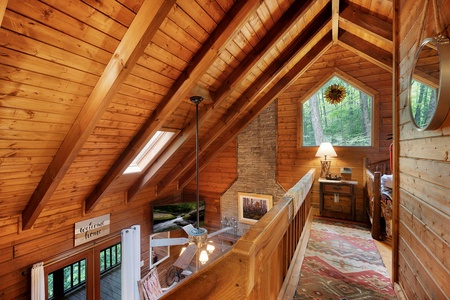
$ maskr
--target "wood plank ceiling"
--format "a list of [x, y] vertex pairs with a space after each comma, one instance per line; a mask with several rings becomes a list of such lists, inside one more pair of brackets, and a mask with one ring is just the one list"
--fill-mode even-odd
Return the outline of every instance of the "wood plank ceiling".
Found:
[[[200, 167], [204, 167], [263, 109], [307, 70], [310, 65], [331, 47], [337, 44], [356, 53], [387, 70], [392, 70], [392, 30], [393, 6], [391, 1], [356, 1], [231, 0], [73, 0], [69, 1], [47, 0], [0, 0], [0, 133], [0, 217], [21, 215], [23, 229], [30, 229], [50, 200], [57, 201], [64, 194], [71, 193], [74, 199], [82, 199], [84, 212], [90, 213], [107, 193], [114, 191], [124, 191], [130, 202], [146, 186], [154, 186], [158, 194], [175, 182], [182, 189], [195, 175], [195, 107], [189, 100], [190, 96], [201, 95], [206, 98], [200, 105]], [[140, 175], [122, 175], [126, 168], [155, 132], [162, 128], [174, 131], [178, 134], [157, 160]]]

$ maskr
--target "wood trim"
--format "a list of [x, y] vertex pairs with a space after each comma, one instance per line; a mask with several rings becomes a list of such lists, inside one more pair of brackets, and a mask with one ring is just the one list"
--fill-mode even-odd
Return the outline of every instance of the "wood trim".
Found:
[[332, 39], [335, 44], [338, 40], [339, 26], [340, 17], [339, 19], [339, 0], [332, 0]]
[[[289, 72], [274, 85], [248, 112], [232, 125], [222, 127], [221, 132], [225, 132], [225, 134], [221, 136], [220, 140], [205, 153], [201, 156], [200, 161], [202, 162], [200, 169], [207, 165], [230, 141], [236, 137], [243, 128], [257, 117], [258, 113], [265, 108], [292, 83], [296, 80], [325, 52], [332, 46], [331, 34], [328, 34], [319, 41], [311, 50], [311, 51], [292, 67]], [[186, 186], [195, 176], [195, 171], [192, 167], [179, 181], [179, 186], [182, 187]], [[243, 102], [238, 100], [236, 103]]]
[[[372, 238], [379, 240], [380, 238], [380, 230], [381, 208], [381, 172], [376, 172], [372, 173], [365, 165], [364, 173], [365, 171], [365, 181], [363, 186], [366, 188], [368, 198], [366, 199], [367, 203], [367, 210], [370, 220], [372, 224], [371, 231]], [[373, 210], [371, 210], [370, 204], [372, 198], [373, 200]]]
[[393, 41], [394, 45], [393, 50], [392, 92], [393, 98], [392, 104], [393, 116], [393, 152], [392, 156], [393, 192], [393, 198], [394, 200], [392, 206], [392, 280], [395, 284], [399, 282], [399, 218], [400, 197], [399, 188], [400, 184], [399, 173], [399, 165], [400, 149], [399, 145], [400, 137], [400, 93], [401, 89], [400, 60], [400, 30], [399, 17], [400, 1], [394, 1], [393, 35]]
[[303, 103], [308, 100], [311, 96], [315, 94], [320, 87], [322, 86], [334, 76], [340, 77], [344, 80], [355, 86], [357, 88], [365, 92], [373, 97], [378, 94], [378, 92], [357, 79], [349, 75], [343, 71], [338, 68], [333, 68], [335, 69], [328, 73], [310, 89], [308, 93], [304, 94], [299, 100], [300, 103]]
[[[289, 31], [299, 19], [301, 19], [314, 3], [310, 0], [303, 3], [302, 1], [296, 1], [285, 13], [276, 24], [252, 50], [239, 65], [229, 76], [227, 81], [219, 88], [215, 94], [216, 98], [214, 105], [209, 106], [199, 112], [199, 123], [200, 125], [211, 117], [228, 98], [234, 88], [241, 84], [245, 80], [246, 76], [251, 69], [264, 55], [268, 53], [283, 36], [284, 32]], [[135, 196], [147, 183], [156, 173], [159, 169], [186, 140], [194, 134], [195, 130], [195, 122], [190, 122], [188, 126], [182, 132], [174, 143], [158, 159], [158, 164], [147, 169], [127, 192], [127, 201], [131, 202]], [[190, 164], [178, 163], [166, 177], [161, 180], [157, 187], [157, 193], [162, 190], [173, 181], [173, 174], [179, 174], [185, 171]], [[186, 160], [192, 161], [193, 157], [192, 155]]]
[[357, 54], [385, 70], [392, 73], [392, 67], [393, 61], [391, 53], [372, 44], [348, 32], [343, 32], [340, 36], [339, 45]]
[[[233, 139], [245, 125], [250, 123], [260, 111], [270, 104], [269, 100], [273, 100], [278, 95], [287, 88], [288, 83], [284, 82], [286, 76], [279, 80], [277, 84], [262, 98], [258, 100], [258, 103], [254, 104], [256, 99], [271, 83], [296, 56], [305, 48], [312, 47], [310, 51], [293, 67], [289, 73], [289, 78], [297, 78], [305, 71], [298, 66], [307, 65], [312, 65], [303, 61], [307, 58], [313, 57], [312, 62], [319, 58], [315, 53], [323, 54], [321, 47], [327, 48], [324, 44], [326, 37], [316, 43], [315, 38], [324, 36], [324, 31], [330, 32], [327, 27], [329, 21], [328, 17], [331, 7], [325, 7], [316, 17], [304, 30], [300, 36], [290, 44], [288, 48], [282, 53], [278, 60], [274, 61], [256, 81], [242, 94], [241, 98], [232, 105], [222, 119], [222, 123], [218, 123], [214, 128], [210, 130], [211, 134], [207, 140], [203, 140], [200, 155], [216, 141], [221, 135], [225, 133], [226, 138], [220, 137], [221, 142], [207, 150], [210, 152], [216, 151], [216, 155], [225, 147], [227, 143]], [[194, 178], [195, 174], [192, 168], [196, 158], [193, 155], [186, 158], [182, 163], [190, 167], [190, 170], [184, 173], [171, 173], [173, 179], [179, 179], [179, 186], [184, 187]], [[241, 114], [249, 109], [253, 105], [254, 105], [249, 114], [244, 115], [240, 115], [235, 112], [241, 112]], [[210, 160], [205, 161], [201, 157], [201, 170]], [[237, 118], [242, 118], [235, 124], [242, 124], [240, 129], [233, 125]], [[298, 76], [292, 75], [292, 69], [297, 70]], [[267, 99], [267, 95], [273, 95], [271, 99]], [[163, 189], [167, 184], [162, 186]]]
[[346, 7], [340, 14], [340, 22], [350, 24], [357, 27], [375, 38], [384, 41], [382, 42], [389, 44], [392, 48], [393, 42], [392, 24], [386, 21], [384, 21], [374, 16], [368, 14], [360, 10], [358, 10], [352, 7]]
[[[299, 198], [284, 197], [265, 215], [238, 240], [232, 249], [207, 266], [185, 279], [175, 288], [162, 295], [161, 299], [180, 299], [189, 298], [202, 299], [206, 298], [223, 299], [275, 299], [284, 290], [283, 283], [289, 271], [289, 267], [293, 265], [292, 259], [300, 239], [302, 230], [306, 225], [311, 207], [311, 186], [308, 186], [308, 192]], [[314, 182], [314, 169], [310, 169], [313, 175], [312, 182]], [[330, 34], [328, 43], [332, 43]]]
[[[152, 123], [153, 118], [156, 114], [155, 111], [137, 134], [122, 153], [119, 158], [106, 173], [99, 183], [85, 201], [84, 206], [84, 213], [87, 214], [93, 211], [93, 210], [114, 180], [115, 180], [117, 176], [123, 173], [135, 156], [145, 145], [150, 139], [153, 134], [161, 127], [161, 123], [159, 123], [155, 126], [150, 127], [149, 123]], [[169, 13], [176, 1], [170, 0], [164, 4], [156, 14], [160, 16], [157, 27], [161, 24]], [[161, 102], [160, 106], [156, 109], [163, 117], [167, 112], [167, 100]], [[143, 48], [141, 53], [143, 52], [150, 42], [151, 38], [150, 39], [143, 41], [141, 47]], [[142, 6], [138, 13], [139, 14], [142, 10]]]
[[95, 284], [94, 285], [96, 288], [94, 292], [95, 294], [95, 298], [93, 299], [101, 299], [101, 291], [100, 284], [101, 280], [100, 273], [100, 261], [96, 258], [100, 259], [100, 251], [106, 248], [121, 242], [121, 236], [117, 236], [116, 238], [106, 241], [105, 242], [95, 246], [92, 250], [93, 254], [94, 262], [93, 270], [94, 274], [92, 275], [96, 276], [93, 279]]
[[0, 28], [2, 23], [2, 22], [5, 14], [8, 2], [8, 0], [0, 0]]
[[[86, 260], [87, 271], [86, 290], [86, 296], [88, 300], [100, 299], [100, 270], [99, 255], [100, 251], [121, 241], [121, 235], [110, 237], [102, 242], [93, 244], [79, 252], [78, 251], [71, 254], [66, 254], [62, 256], [44, 264], [44, 275], [47, 279], [48, 274], [85, 258]], [[47, 280], [45, 280], [46, 295], [48, 295], [48, 291]]]
[[[86, 285], [86, 296], [87, 300], [95, 300], [93, 293], [95, 289], [93, 278], [94, 278], [94, 263], [95, 265], [94, 259], [93, 252], [89, 250], [84, 252], [76, 254], [49, 266], [44, 266], [44, 275], [47, 280], [48, 275], [49, 274], [59, 269], [83, 259], [86, 259], [87, 276]], [[48, 282], [49, 281], [45, 280], [45, 287], [46, 295], [48, 295]]]
[[127, 77], [142, 54], [175, 2], [175, 0], [168, 1], [158, 0], [147, 0], [143, 4], [117, 49], [104, 71], [63, 142], [29, 201], [22, 214], [23, 229], [30, 229], [48, 202], [79, 152], [90, 135], [96, 124]]
[[[214, 31], [210, 37], [199, 50], [194, 57], [187, 68], [176, 81], [155, 110], [120, 156], [86, 200], [85, 209], [85, 213], [90, 213], [100, 200], [117, 176], [123, 173], [123, 172], [139, 151], [143, 148], [146, 143], [171, 115], [182, 101], [184, 101], [191, 91], [219, 54], [241, 27], [248, 17], [256, 10], [260, 3], [260, 0], [254, 0], [248, 1], [240, 0], [233, 6], [224, 19]], [[134, 197], [136, 187], [131, 192]], [[183, 142], [180, 139], [177, 143]]]
[[[334, 70], [323, 76], [321, 80], [316, 83], [309, 91], [309, 92], [301, 97], [298, 102], [299, 106], [297, 112], [298, 110], [298, 119], [301, 120], [303, 112], [302, 111], [302, 104], [310, 98], [319, 90], [321, 86], [322, 86], [334, 76], [337, 76], [351, 84], [353, 86], [361, 90], [372, 97], [372, 121], [371, 140], [372, 142], [371, 147], [375, 149], [379, 149], [379, 123], [380, 115], [379, 110], [380, 100], [380, 96], [378, 92], [357, 79], [349, 75], [343, 71], [338, 68], [334, 68]], [[297, 129], [297, 147], [299, 148], [303, 147], [302, 128], [302, 122], [298, 122]]]

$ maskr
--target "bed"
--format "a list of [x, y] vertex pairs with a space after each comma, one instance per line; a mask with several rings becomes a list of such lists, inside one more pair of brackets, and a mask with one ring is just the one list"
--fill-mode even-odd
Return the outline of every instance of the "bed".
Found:
[[372, 163], [368, 163], [367, 158], [364, 158], [364, 207], [367, 212], [371, 226], [371, 233], [373, 238], [379, 240], [385, 240], [390, 241], [392, 237], [392, 174], [390, 174], [390, 161], [389, 159]]

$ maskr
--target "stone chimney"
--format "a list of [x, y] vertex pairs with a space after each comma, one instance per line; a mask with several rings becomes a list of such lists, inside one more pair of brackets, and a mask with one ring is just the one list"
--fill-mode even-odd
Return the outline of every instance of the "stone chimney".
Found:
[[[277, 151], [277, 104], [275, 100], [251, 123], [237, 136], [237, 151], [238, 177], [236, 181], [221, 197], [221, 217], [229, 220], [232, 218], [238, 219], [238, 192], [268, 195], [272, 195], [274, 206], [281, 198], [285, 192], [276, 181]], [[252, 226], [244, 223], [238, 223], [238, 230], [239, 236], [244, 233]]]

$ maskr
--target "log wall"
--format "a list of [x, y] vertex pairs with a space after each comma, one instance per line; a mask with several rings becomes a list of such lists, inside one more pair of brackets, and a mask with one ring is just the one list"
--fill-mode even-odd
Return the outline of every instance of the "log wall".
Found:
[[[357, 219], [365, 217], [362, 211], [362, 162], [365, 155], [371, 162], [387, 158], [390, 141], [385, 138], [393, 131], [392, 98], [394, 94], [395, 146], [397, 155], [395, 177], [396, 183], [395, 196], [398, 203], [394, 247], [398, 247], [394, 268], [395, 278], [410, 299], [441, 299], [450, 298], [450, 286], [446, 284], [450, 274], [450, 261], [448, 257], [450, 242], [450, 212], [449, 191], [450, 166], [448, 162], [450, 139], [450, 119], [438, 130], [427, 132], [419, 132], [413, 129], [407, 109], [407, 92], [414, 55], [422, 38], [437, 35], [436, 23], [444, 27], [446, 35], [450, 37], [450, 1], [396, 1], [396, 54], [395, 93], [392, 92], [392, 75], [387, 71], [367, 61], [337, 44], [312, 66], [297, 82], [278, 98], [277, 180], [286, 190], [311, 168], [320, 169], [320, 158], [314, 157], [316, 148], [302, 147], [298, 144], [301, 99], [324, 77], [337, 68], [379, 93], [378, 147], [366, 149], [336, 149], [338, 157], [333, 159], [331, 173], [338, 173], [341, 167], [352, 167], [354, 179], [359, 181], [357, 196]], [[20, 201], [25, 203], [28, 198], [23, 195], [23, 191], [30, 189], [30, 185], [21, 185], [20, 189], [4, 187], [11, 195], [10, 199], [2, 198], [3, 211], [0, 217], [0, 299], [29, 299], [30, 269], [34, 262], [47, 261], [75, 251], [73, 244], [73, 223], [111, 212], [111, 235], [116, 235], [123, 229], [135, 224], [141, 224], [142, 240], [142, 257], [145, 261], [144, 274], [148, 265], [148, 237], [151, 228], [150, 203], [160, 197], [170, 196], [177, 192], [176, 186], [168, 187], [164, 195], [155, 195], [154, 189], [144, 189], [131, 204], [126, 204], [123, 192], [112, 192], [104, 198], [91, 215], [82, 215], [82, 201], [87, 193], [87, 183], [93, 179], [83, 172], [83, 179], [75, 184], [69, 176], [50, 200], [32, 229], [22, 231], [20, 212], [10, 203]], [[216, 224], [220, 217], [220, 196], [236, 178], [236, 145], [234, 142], [206, 168], [200, 174], [209, 180], [202, 180], [201, 193], [206, 200], [211, 224]], [[318, 185], [314, 184], [312, 191], [312, 205], [318, 206]], [[17, 164], [2, 165], [4, 174], [13, 173]], [[59, 143], [50, 143], [46, 149], [50, 158]], [[45, 170], [38, 167], [31, 170], [37, 174], [42, 174]], [[83, 162], [80, 160], [77, 171], [82, 172]], [[28, 180], [31, 185], [36, 182], [32, 175]], [[186, 190], [194, 190], [191, 182]], [[438, 5], [437, 9], [432, 8], [434, 3]], [[437, 20], [434, 11], [439, 12]], [[49, 160], [41, 157], [35, 160]]]
[[[68, 182], [49, 202], [32, 230], [21, 231], [20, 214], [0, 218], [0, 294], [6, 299], [24, 299], [28, 297], [30, 284], [29, 271], [33, 262], [46, 261], [63, 253], [73, 251], [73, 224], [81, 220], [111, 212], [112, 234], [117, 234], [122, 229], [135, 224], [141, 224], [143, 238], [142, 242], [143, 250], [142, 255], [148, 268], [148, 234], [150, 234], [151, 221], [148, 217], [150, 213], [150, 203], [154, 200], [178, 193], [176, 186], [168, 187], [164, 195], [156, 195], [153, 189], [144, 189], [131, 204], [125, 204], [125, 196], [122, 191], [118, 192], [113, 191], [99, 203], [92, 215], [82, 216], [82, 199], [88, 193], [84, 188]], [[324, 77], [337, 68], [379, 93], [379, 103], [380, 113], [379, 118], [380, 130], [378, 134], [379, 147], [367, 149], [336, 149], [339, 156], [332, 161], [332, 173], [338, 173], [340, 167], [352, 167], [354, 179], [359, 181], [357, 196], [357, 211], [358, 219], [364, 219], [362, 204], [362, 161], [364, 156], [369, 156], [371, 162], [387, 158], [390, 141], [386, 141], [387, 134], [391, 132], [392, 117], [391, 106], [392, 89], [389, 72], [368, 62], [339, 46], [334, 46], [307, 72], [278, 99], [277, 166], [277, 180], [287, 190], [312, 167], [320, 171], [320, 159], [315, 157], [316, 148], [302, 147], [298, 145], [299, 111], [300, 99]], [[220, 196], [233, 183], [237, 175], [236, 144], [234, 141], [200, 173], [201, 195], [207, 202], [207, 225], [213, 227], [220, 219]], [[314, 184], [312, 191], [312, 204], [318, 207], [318, 185]], [[185, 188], [187, 197], [192, 197], [195, 186], [193, 181]], [[21, 272], [27, 272], [24, 277]]]
[[[173, 198], [177, 200], [184, 199], [190, 201], [195, 199], [191, 189], [196, 186], [193, 181], [181, 196], [175, 185], [168, 188], [168, 192], [163, 195], [156, 195], [154, 188], [145, 188], [131, 204], [126, 204], [126, 198], [124, 192], [114, 192], [102, 199], [92, 214], [82, 215], [82, 209], [77, 203], [82, 201], [74, 201], [78, 196], [72, 193], [58, 194], [57, 199], [50, 202], [61, 201], [60, 205], [47, 205], [42, 216], [31, 230], [22, 231], [21, 221], [18, 215], [10, 217], [0, 217], [0, 299], [30, 299], [31, 269], [33, 264], [42, 261], [49, 267], [53, 266], [53, 261], [58, 260], [62, 257], [69, 257], [79, 252], [81, 248], [86, 250], [93, 248], [101, 242], [119, 236], [121, 230], [136, 224], [141, 225], [141, 255], [145, 265], [141, 270], [143, 275], [148, 272], [149, 262], [148, 246], [152, 223], [151, 216], [151, 203], [160, 199], [168, 201]], [[200, 197], [206, 201], [206, 210], [205, 221], [206, 225], [220, 226], [220, 194], [235, 181], [236, 171], [236, 143], [233, 142], [217, 156], [215, 160], [199, 174], [203, 180]], [[74, 248], [74, 223], [110, 213], [111, 226], [110, 235], [105, 238]], [[211, 178], [205, 181], [205, 177]]]
[[395, 128], [398, 139], [395, 145], [400, 159], [396, 163], [398, 170], [395, 174], [396, 184], [399, 188], [394, 191], [399, 204], [398, 209], [398, 272], [396, 276], [408, 299], [450, 299], [449, 279], [450, 275], [450, 226], [450, 182], [450, 165], [448, 159], [450, 148], [450, 118], [437, 130], [420, 132], [414, 129], [409, 116], [408, 95], [409, 78], [412, 68], [415, 54], [422, 40], [427, 37], [432, 37], [443, 31], [444, 35], [450, 36], [450, 1], [431, 1], [419, 0], [417, 1], [398, 1], [396, 10], [398, 14], [396, 18], [396, 40], [398, 52], [396, 58], [398, 70], [395, 77], [397, 86], [395, 111], [397, 120]]
[[[291, 187], [297, 179], [307, 172], [311, 168], [315, 168], [320, 175], [320, 158], [315, 156], [318, 147], [304, 147], [300, 145], [301, 138], [301, 113], [300, 108], [302, 101], [306, 101], [313, 91], [321, 87], [317, 85], [335, 71], [344, 75], [344, 79], [357, 81], [361, 85], [377, 94], [374, 110], [378, 111], [378, 117], [373, 120], [376, 134], [374, 138], [375, 147], [335, 147], [338, 157], [332, 158], [330, 173], [339, 174], [341, 167], [351, 167], [353, 172], [352, 180], [358, 180], [356, 216], [358, 220], [364, 220], [368, 217], [363, 211], [363, 160], [365, 156], [372, 162], [389, 158], [389, 146], [392, 141], [387, 139], [392, 132], [392, 77], [391, 73], [375, 65], [343, 47], [336, 45], [329, 50], [278, 99], [278, 163], [277, 174], [278, 182], [285, 188]], [[315, 207], [319, 207], [319, 185], [315, 184], [312, 193], [312, 203]]]

